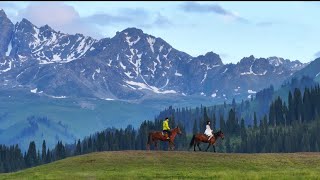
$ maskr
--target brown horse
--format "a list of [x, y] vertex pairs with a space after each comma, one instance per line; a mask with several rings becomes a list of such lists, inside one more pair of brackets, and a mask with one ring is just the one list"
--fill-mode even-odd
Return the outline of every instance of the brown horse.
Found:
[[208, 140], [208, 136], [207, 136], [204, 134], [199, 133], [194, 135], [193, 135], [192, 139], [190, 143], [189, 150], [193, 145], [194, 147], [194, 151], [196, 151], [195, 146], [196, 146], [196, 144], [201, 152], [201, 148], [199, 146], [200, 142], [209, 143], [208, 147], [207, 147], [206, 151], [208, 151], [209, 148], [212, 144], [213, 146], [214, 152], [216, 152], [215, 147], [215, 145], [214, 145], [217, 139], [220, 137], [223, 139], [224, 139], [224, 135], [222, 131], [221, 130], [217, 132], [216, 132], [212, 138], [211, 138], [209, 142]]
[[150, 146], [153, 142], [157, 151], [158, 149], [158, 141], [168, 141], [169, 143], [168, 151], [169, 149], [173, 150], [174, 148], [174, 140], [177, 134], [183, 134], [178, 126], [177, 127], [171, 130], [171, 134], [170, 139], [167, 139], [167, 136], [169, 135], [164, 136], [162, 133], [162, 131], [154, 131], [149, 133], [148, 138], [147, 146], [147, 150], [150, 150]]

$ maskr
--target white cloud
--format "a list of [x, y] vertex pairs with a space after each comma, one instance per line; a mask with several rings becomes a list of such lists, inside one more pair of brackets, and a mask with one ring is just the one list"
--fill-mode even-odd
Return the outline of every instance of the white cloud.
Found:
[[19, 11], [19, 16], [27, 19], [39, 26], [41, 25], [48, 24], [52, 26], [61, 26], [72, 23], [76, 19], [80, 18], [79, 13], [71, 6], [65, 4], [61, 2], [40, 2], [38, 3], [33, 3], [28, 6], [20, 12]]
[[219, 5], [217, 4], [203, 4], [196, 2], [186, 2], [182, 4], [181, 4], [180, 8], [184, 11], [186, 12], [203, 13], [214, 13], [220, 15], [226, 21], [238, 21], [244, 23], [249, 23], [249, 20], [240, 16], [239, 13], [232, 12], [225, 9]]
[[99, 33], [94, 25], [90, 25], [82, 21], [80, 16], [73, 6], [68, 5], [62, 2], [34, 2], [36, 3], [31, 3], [25, 8], [19, 11], [18, 15], [20, 19], [25, 18], [34, 24], [39, 27], [47, 24], [54, 29], [62, 32], [71, 34], [80, 33], [91, 36], [95, 38], [100, 38], [101, 34]]

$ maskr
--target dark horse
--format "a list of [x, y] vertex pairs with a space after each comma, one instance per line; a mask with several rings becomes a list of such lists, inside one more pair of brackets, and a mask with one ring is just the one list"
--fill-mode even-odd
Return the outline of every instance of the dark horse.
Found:
[[158, 140], [163, 141], [168, 141], [169, 143], [168, 151], [169, 149], [173, 150], [174, 148], [174, 140], [177, 134], [183, 134], [178, 126], [177, 127], [171, 130], [171, 134], [170, 139], [167, 139], [167, 136], [169, 135], [164, 136], [162, 133], [162, 131], [158, 131], [150, 132], [148, 136], [147, 149], [148, 150], [150, 150], [150, 146], [153, 142], [155, 145], [156, 150], [158, 150]]
[[222, 131], [221, 130], [217, 132], [216, 132], [212, 138], [211, 138], [209, 142], [208, 140], [208, 136], [207, 136], [204, 134], [199, 133], [194, 135], [193, 135], [192, 139], [190, 143], [189, 150], [193, 145], [194, 147], [194, 151], [196, 151], [195, 146], [196, 146], [196, 144], [201, 152], [201, 148], [199, 146], [200, 142], [209, 143], [208, 147], [207, 147], [206, 151], [208, 151], [209, 148], [212, 144], [213, 146], [214, 152], [216, 152], [215, 147], [215, 145], [214, 145], [217, 139], [220, 137], [223, 139], [224, 139], [224, 135]]

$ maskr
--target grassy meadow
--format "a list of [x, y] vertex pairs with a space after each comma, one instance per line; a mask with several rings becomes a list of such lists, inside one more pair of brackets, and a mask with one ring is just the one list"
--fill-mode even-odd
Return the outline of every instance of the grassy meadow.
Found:
[[231, 154], [204, 152], [186, 152], [176, 151], [172, 152], [162, 151], [115, 151], [113, 152], [101, 152], [78, 156], [65, 159], [48, 164], [28, 169], [13, 173], [1, 174], [0, 179], [320, 179], [320, 153], [296, 153], [244, 154]]

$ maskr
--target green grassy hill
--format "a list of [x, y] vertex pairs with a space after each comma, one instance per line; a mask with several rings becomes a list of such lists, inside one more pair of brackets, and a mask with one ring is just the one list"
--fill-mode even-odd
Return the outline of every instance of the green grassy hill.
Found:
[[320, 179], [320, 153], [301, 153], [275, 154], [227, 154], [199, 152], [191, 152], [141, 151], [118, 151], [116, 152], [107, 152], [95, 153], [69, 158], [52, 163], [14, 173], [4, 174], [0, 174], [0, 179], [139, 179], [143, 178], [148, 179], [206, 179], [210, 178], [225, 179]]

